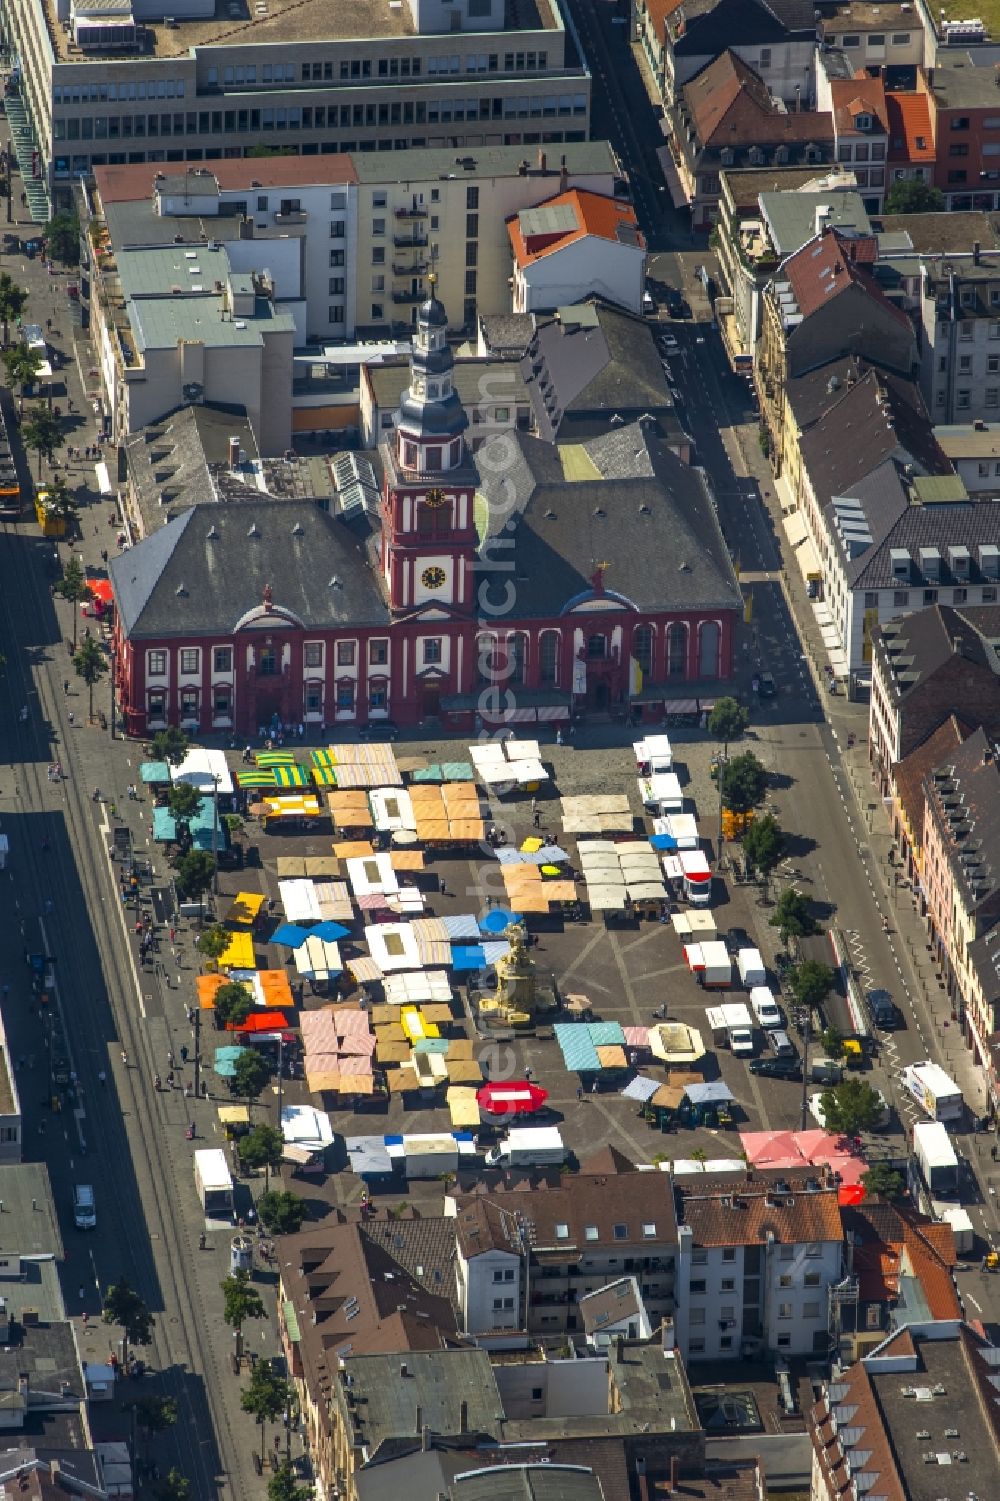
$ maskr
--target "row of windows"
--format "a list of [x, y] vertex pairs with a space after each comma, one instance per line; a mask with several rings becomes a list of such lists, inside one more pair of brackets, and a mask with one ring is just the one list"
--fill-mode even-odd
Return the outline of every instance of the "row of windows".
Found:
[[158, 80], [122, 82], [77, 83], [53, 86], [53, 104], [75, 104], [114, 101], [135, 101], [185, 97], [185, 80], [159, 79]]
[[[176, 701], [180, 719], [200, 721], [202, 710], [202, 694], [198, 688], [181, 688], [177, 694]], [[146, 714], [151, 723], [166, 722], [170, 697], [166, 689], [152, 688], [146, 694]], [[341, 679], [335, 685], [334, 702], [337, 713], [355, 713], [357, 698], [356, 685], [352, 679]], [[231, 718], [233, 704], [232, 689], [227, 685], [218, 685], [213, 688], [210, 699], [212, 717], [217, 720]], [[388, 684], [384, 680], [368, 684], [367, 707], [369, 712], [383, 712], [389, 707]], [[305, 685], [303, 696], [303, 713], [308, 716], [323, 712], [325, 707], [322, 684], [311, 683]]]
[[[866, 36], [865, 40], [869, 50], [883, 48], [886, 44], [886, 34], [872, 33]], [[862, 38], [860, 34], [846, 34], [841, 38], [840, 46], [846, 49], [858, 49], [862, 44]], [[891, 42], [893, 46], [908, 46], [911, 42], [911, 32], [891, 34]], [[837, 38], [834, 36], [825, 37], [831, 46], [837, 46]]]
[[[260, 69], [260, 82], [264, 84], [349, 82], [373, 79], [421, 77], [422, 61], [418, 55], [375, 59], [356, 58], [304, 63], [299, 71], [295, 64], [267, 64]], [[427, 58], [427, 75], [432, 76], [479, 73], [546, 71], [548, 63], [547, 51], [526, 50], [504, 53], [501, 69], [500, 55], [495, 53], [433, 56]], [[258, 70], [254, 65], [209, 67], [205, 79], [209, 86], [256, 86]]]
[[886, 146], [884, 142], [861, 142], [853, 144], [845, 143], [838, 146], [838, 160], [842, 162], [866, 162], [870, 160], [874, 162], [883, 162], [886, 157]]
[[[183, 676], [199, 675], [201, 671], [202, 648], [179, 648], [177, 653], [178, 671]], [[303, 647], [303, 667], [309, 669], [322, 669], [325, 661], [326, 642], [306, 642]], [[227, 674], [233, 671], [233, 647], [221, 646], [210, 649], [213, 674]], [[354, 667], [358, 659], [358, 644], [354, 641], [338, 641], [335, 646], [335, 658], [337, 667]], [[370, 666], [387, 665], [389, 658], [389, 641], [384, 637], [369, 640], [367, 659]], [[164, 677], [168, 670], [168, 652], [164, 650], [149, 650], [147, 654], [147, 677]], [[277, 650], [272, 647], [265, 647], [258, 652], [257, 675], [275, 675], [278, 670]]]
[[[938, 603], [949, 602], [957, 606], [969, 603], [970, 590], [963, 587], [952, 589], [950, 602], [945, 598], [948, 592], [932, 588], [912, 591], [904, 589], [895, 590], [893, 594], [893, 608], [908, 608], [913, 601], [926, 607]], [[981, 591], [981, 603], [992, 604], [997, 602], [998, 592], [996, 586], [984, 586]], [[877, 591], [866, 591], [865, 596], [865, 610], [877, 609], [879, 605], [879, 595]], [[981, 477], [988, 477], [989, 465], [980, 464]], [[995, 466], [995, 475], [1000, 478], [1000, 463]], [[974, 588], [971, 593], [975, 597], [977, 592]]]

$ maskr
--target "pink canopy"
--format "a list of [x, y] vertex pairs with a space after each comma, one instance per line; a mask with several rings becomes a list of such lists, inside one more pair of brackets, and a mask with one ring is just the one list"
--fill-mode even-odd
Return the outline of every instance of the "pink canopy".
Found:
[[815, 1128], [804, 1132], [775, 1131], [740, 1133], [741, 1143], [750, 1165], [775, 1169], [792, 1169], [815, 1165], [827, 1165], [841, 1176], [843, 1184], [857, 1184], [869, 1165], [852, 1147], [848, 1138]]
[[549, 1096], [547, 1090], [529, 1081], [490, 1082], [477, 1091], [477, 1102], [481, 1110], [491, 1115], [520, 1115], [533, 1113], [540, 1109]]

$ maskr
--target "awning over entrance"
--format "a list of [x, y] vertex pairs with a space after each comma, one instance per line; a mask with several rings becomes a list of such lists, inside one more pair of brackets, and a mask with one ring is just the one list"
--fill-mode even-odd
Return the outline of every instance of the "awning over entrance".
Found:
[[[682, 184], [670, 150], [669, 145], [657, 149], [656, 153], [668, 192], [675, 208], [680, 209], [690, 208], [691, 201]], [[668, 122], [664, 120], [660, 124], [665, 131], [668, 127]]]

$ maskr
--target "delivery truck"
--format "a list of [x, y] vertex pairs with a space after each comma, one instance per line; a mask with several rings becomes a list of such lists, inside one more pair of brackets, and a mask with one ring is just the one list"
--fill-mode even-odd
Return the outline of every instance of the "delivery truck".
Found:
[[766, 982], [766, 970], [761, 956], [757, 948], [741, 948], [737, 954], [737, 966], [742, 984], [749, 989], [756, 987], [764, 986]]
[[932, 1202], [930, 1207], [934, 1219], [950, 1225], [954, 1238], [956, 1252], [961, 1256], [969, 1255], [974, 1250], [975, 1232], [972, 1220], [967, 1211], [959, 1205]]
[[729, 954], [724, 943], [717, 940], [706, 941], [684, 945], [684, 957], [689, 967], [704, 987], [729, 988], [732, 982], [732, 968]]
[[923, 1184], [928, 1194], [935, 1199], [948, 1199], [957, 1192], [959, 1164], [950, 1136], [945, 1125], [937, 1120], [916, 1122], [913, 1128], [913, 1152]]
[[506, 1137], [486, 1154], [486, 1165], [492, 1167], [529, 1168], [561, 1165], [566, 1159], [567, 1152], [558, 1126], [511, 1128]]
[[959, 1121], [964, 1113], [964, 1101], [960, 1088], [938, 1064], [928, 1060], [905, 1066], [901, 1078], [904, 1087], [933, 1121]]
[[194, 1154], [194, 1173], [198, 1196], [206, 1216], [210, 1218], [221, 1219], [231, 1218], [234, 1211], [234, 1199], [233, 1182], [224, 1151], [220, 1148], [196, 1150]]
[[753, 1027], [750, 1011], [744, 1003], [727, 1003], [719, 1006], [706, 1008], [706, 1019], [712, 1034], [714, 1045], [727, 1047], [737, 1056], [752, 1056], [754, 1052]]
[[707, 857], [702, 849], [679, 850], [677, 857], [680, 863], [683, 897], [693, 905], [710, 905], [712, 898], [712, 876]]

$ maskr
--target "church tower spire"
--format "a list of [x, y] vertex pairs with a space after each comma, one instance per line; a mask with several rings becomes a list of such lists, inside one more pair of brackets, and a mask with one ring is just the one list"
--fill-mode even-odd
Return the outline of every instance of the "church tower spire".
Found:
[[416, 329], [411, 353], [409, 386], [402, 396], [396, 420], [396, 462], [401, 471], [418, 474], [441, 473], [460, 467], [465, 457], [464, 433], [469, 423], [453, 384], [453, 356], [447, 342], [447, 316], [445, 308], [435, 295], [437, 275], [430, 275], [430, 297], [418, 308]]

